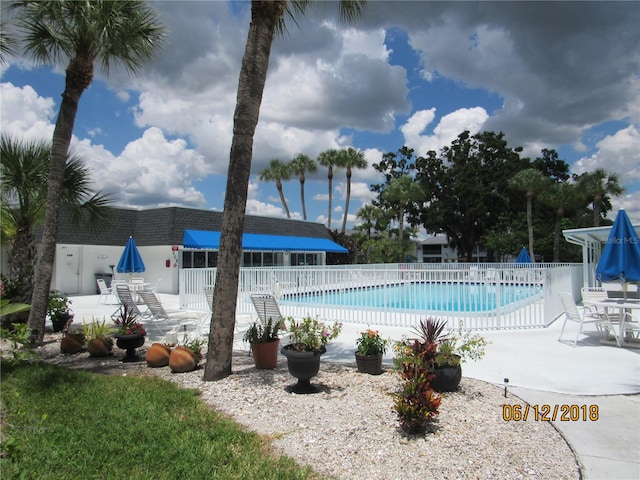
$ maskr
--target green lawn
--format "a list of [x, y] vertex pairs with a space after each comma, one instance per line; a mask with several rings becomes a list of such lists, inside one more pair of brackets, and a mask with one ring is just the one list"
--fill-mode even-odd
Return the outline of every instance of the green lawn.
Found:
[[204, 405], [198, 398], [198, 391], [180, 389], [173, 383], [150, 377], [122, 377], [96, 374], [59, 367], [45, 363], [23, 363], [16, 366], [3, 362], [1, 376], [1, 409], [2, 417], [0, 475], [1, 479], [124, 479], [317, 479], [321, 477], [309, 469], [300, 467], [290, 458], [273, 455], [266, 441]]

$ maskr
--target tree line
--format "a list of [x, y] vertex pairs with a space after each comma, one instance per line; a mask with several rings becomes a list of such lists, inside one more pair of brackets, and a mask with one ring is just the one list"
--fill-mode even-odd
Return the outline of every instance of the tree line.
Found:
[[503, 133], [483, 132], [473, 135], [465, 130], [448, 146], [415, 158], [414, 150], [404, 146], [396, 152], [389, 152], [373, 167], [384, 175], [384, 182], [370, 186], [377, 198], [356, 213], [361, 222], [356, 228], [362, 261], [375, 262], [392, 259], [403, 262], [413, 249], [405, 237], [405, 220], [412, 232], [422, 226], [429, 234], [444, 233], [464, 261], [472, 261], [477, 243], [483, 244], [488, 251], [489, 261], [500, 261], [507, 255], [514, 255], [524, 246], [528, 246], [531, 256], [550, 261], [580, 261], [579, 253], [575, 247], [560, 241], [562, 229], [590, 227], [612, 222], [604, 217], [611, 208], [610, 198], [624, 193], [617, 174], [600, 169], [579, 175], [571, 174], [569, 165], [559, 158], [555, 150], [543, 149], [540, 156], [533, 160], [519, 156], [523, 149], [509, 147]]

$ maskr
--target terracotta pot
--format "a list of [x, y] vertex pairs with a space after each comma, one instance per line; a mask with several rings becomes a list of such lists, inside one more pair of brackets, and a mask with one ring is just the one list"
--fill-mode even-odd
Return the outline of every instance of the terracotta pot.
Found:
[[158, 342], [152, 344], [149, 348], [146, 353], [146, 360], [149, 367], [155, 368], [164, 367], [169, 365], [169, 361], [171, 350], [167, 345]]
[[193, 352], [187, 348], [182, 346], [179, 346], [172, 350], [169, 357], [169, 366], [173, 373], [181, 373], [194, 370], [197, 365], [195, 356]]
[[273, 341], [264, 343], [251, 343], [251, 350], [254, 360], [255, 367], [258, 369], [274, 369], [277, 365], [277, 358], [280, 340], [278, 339]]
[[362, 355], [356, 352], [355, 355], [357, 367], [358, 372], [365, 373], [373, 375], [378, 375], [383, 373], [384, 371], [382, 368], [382, 360], [383, 356], [382, 354], [374, 355]]
[[62, 354], [73, 354], [78, 353], [83, 350], [84, 346], [84, 340], [83, 336], [79, 334], [72, 334], [66, 334], [61, 340], [60, 347]]
[[87, 350], [91, 356], [96, 357], [101, 357], [108, 356], [112, 354], [112, 345], [106, 340], [102, 338], [94, 338], [87, 343]]

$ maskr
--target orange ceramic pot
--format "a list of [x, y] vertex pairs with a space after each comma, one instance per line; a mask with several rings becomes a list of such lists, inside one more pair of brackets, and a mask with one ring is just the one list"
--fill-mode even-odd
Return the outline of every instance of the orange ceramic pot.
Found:
[[84, 346], [84, 337], [79, 334], [72, 334], [66, 334], [61, 340], [60, 348], [62, 353], [67, 354], [73, 354], [78, 353], [83, 350]]
[[108, 344], [108, 342], [102, 338], [95, 338], [88, 342], [87, 346], [87, 350], [91, 356], [96, 357], [102, 357], [111, 355], [112, 351], [111, 349], [112, 345]]
[[146, 360], [149, 367], [155, 368], [164, 367], [169, 365], [169, 361], [171, 350], [167, 345], [158, 342], [152, 344], [149, 348], [146, 353]]
[[177, 373], [181, 373], [194, 370], [196, 366], [196, 359], [194, 353], [186, 347], [179, 346], [172, 350], [169, 357], [169, 366], [172, 372]]

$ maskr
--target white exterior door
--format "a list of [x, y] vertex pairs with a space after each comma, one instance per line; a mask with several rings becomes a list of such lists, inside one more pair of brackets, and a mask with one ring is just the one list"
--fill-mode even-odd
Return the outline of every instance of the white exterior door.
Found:
[[75, 294], [79, 293], [80, 265], [80, 247], [74, 246], [62, 246], [60, 249], [59, 264], [58, 269], [60, 289], [64, 294]]

